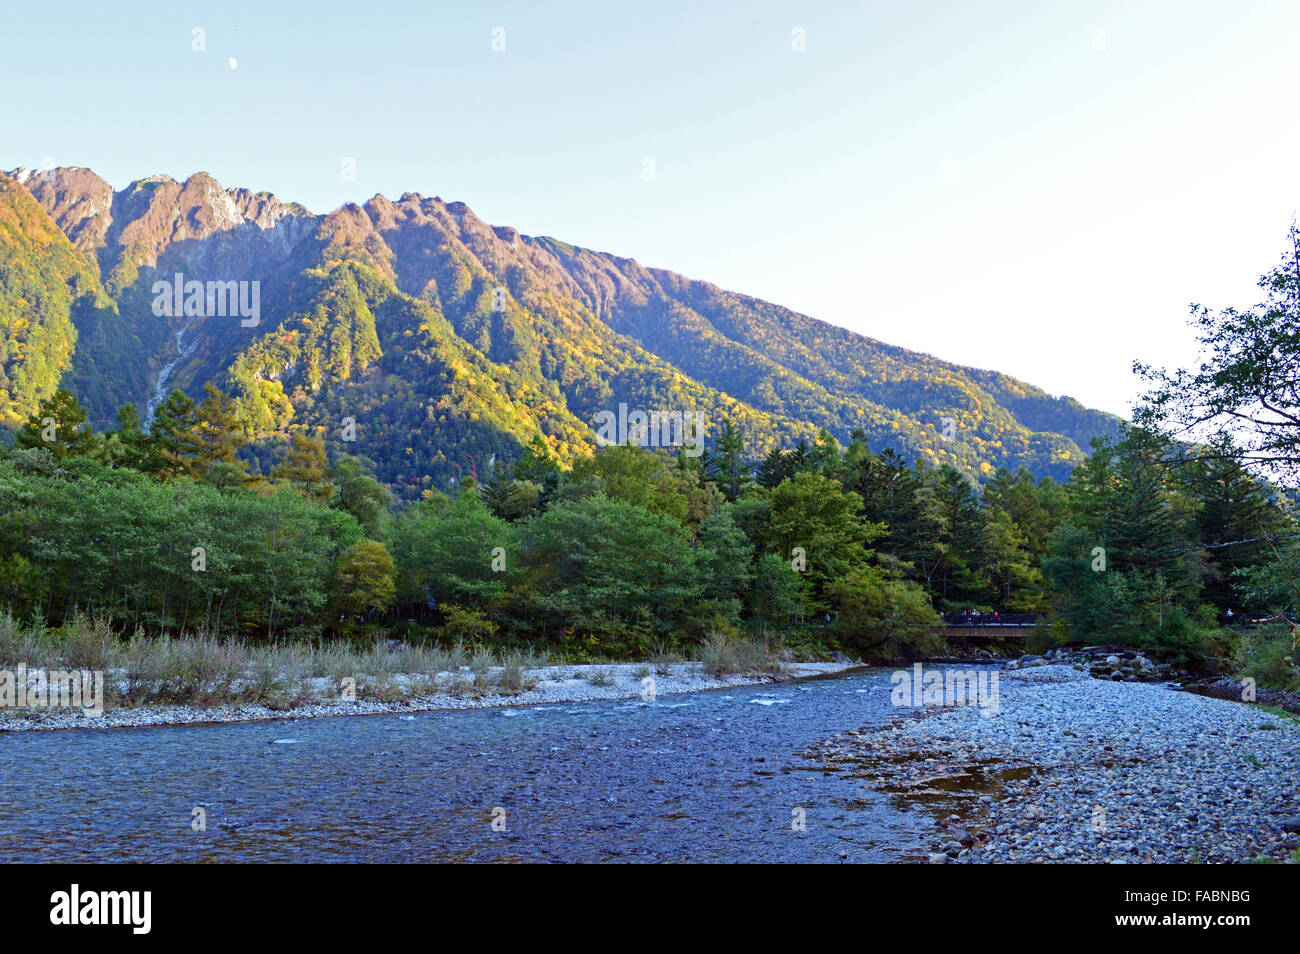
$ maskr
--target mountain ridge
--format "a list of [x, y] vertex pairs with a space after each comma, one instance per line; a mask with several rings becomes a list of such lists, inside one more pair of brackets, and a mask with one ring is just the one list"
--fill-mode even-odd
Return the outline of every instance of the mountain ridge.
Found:
[[[860, 429], [878, 451], [891, 446], [909, 457], [951, 463], [978, 479], [1001, 465], [1061, 477], [1080, 461], [1089, 437], [1114, 432], [1119, 420], [995, 371], [964, 367], [867, 337], [774, 304], [627, 258], [484, 222], [464, 203], [407, 192], [394, 201], [380, 194], [318, 215], [266, 192], [224, 187], [210, 174], [146, 177], [116, 190], [89, 169], [68, 167], [3, 177], [26, 192], [68, 244], [58, 254], [84, 264], [82, 281], [102, 307], [68, 315], [81, 339], [59, 371], [101, 426], [129, 399], [143, 408], [165, 366], [167, 382], [195, 394], [210, 380], [231, 391], [252, 438], [269, 448], [300, 427], [322, 428], [334, 450], [364, 453], [402, 497], [486, 471], [490, 460], [512, 456], [536, 432], [565, 460], [592, 451], [595, 416], [618, 405], [699, 411], [715, 426], [734, 418], [749, 435], [751, 456], [829, 431], [842, 441]], [[215, 316], [159, 318], [151, 310], [153, 283], [179, 274], [199, 279], [259, 282], [263, 310], [256, 328]], [[350, 448], [335, 433], [343, 416], [357, 419], [362, 437]]]

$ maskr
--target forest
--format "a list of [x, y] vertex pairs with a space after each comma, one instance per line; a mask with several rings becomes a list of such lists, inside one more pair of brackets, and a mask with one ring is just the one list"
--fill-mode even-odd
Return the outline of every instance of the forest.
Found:
[[511, 463], [497, 458], [491, 473], [399, 504], [368, 458], [331, 451], [324, 429], [300, 428], [276, 447], [252, 446], [237, 399], [209, 383], [197, 403], [179, 388], [160, 403], [147, 429], [131, 403], [119, 409], [114, 427], [96, 432], [74, 393], [62, 387], [45, 398], [0, 451], [0, 605], [16, 618], [54, 627], [89, 615], [125, 635], [197, 634], [261, 642], [398, 639], [414, 643], [469, 643], [547, 651], [575, 661], [638, 657], [719, 640], [747, 640], [807, 657], [841, 652], [875, 662], [933, 655], [945, 650], [940, 614], [965, 611], [1034, 614], [1040, 619], [1030, 647], [1041, 650], [1066, 644], [1125, 644], [1193, 665], [1218, 661], [1271, 685], [1295, 689], [1300, 677], [1294, 662], [1299, 549], [1294, 498], [1284, 490], [1300, 455], [1294, 375], [1300, 295], [1300, 245], [1294, 235], [1288, 258], [1260, 281], [1268, 299], [1254, 310], [1196, 311], [1193, 322], [1209, 357], [1198, 372], [1137, 368], [1153, 385], [1132, 423], [1092, 441], [1091, 452], [1065, 482], [999, 468], [979, 485], [954, 465], [873, 448], [861, 429], [844, 445], [823, 427], [813, 440], [757, 452], [737, 420], [716, 421], [701, 456], [643, 449], [635, 439], [563, 462], [538, 432]]

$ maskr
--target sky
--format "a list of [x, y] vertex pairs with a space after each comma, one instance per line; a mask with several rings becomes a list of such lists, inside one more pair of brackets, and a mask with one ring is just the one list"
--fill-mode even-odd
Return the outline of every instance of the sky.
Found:
[[765, 299], [878, 339], [970, 366], [996, 369], [1095, 407], [1125, 415], [1142, 388], [1131, 362], [1184, 367], [1196, 358], [1187, 306], [1250, 305], [1260, 297], [1255, 280], [1280, 259], [1291, 218], [1300, 207], [1300, 126], [1295, 109], [1300, 66], [1300, 4], [1292, 2], [736, 2], [318, 2], [310, 3], [31, 3], [8, 12], [0, 43], [0, 167], [89, 166], [117, 188], [157, 172], [183, 179], [197, 171], [324, 212], [350, 201], [414, 192], [465, 202], [485, 221], [628, 257]]

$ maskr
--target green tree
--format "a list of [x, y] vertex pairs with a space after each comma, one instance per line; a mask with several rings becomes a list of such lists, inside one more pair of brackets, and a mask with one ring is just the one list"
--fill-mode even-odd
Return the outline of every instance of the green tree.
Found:
[[756, 481], [759, 486], [769, 489], [777, 487], [780, 483], [793, 475], [794, 470], [790, 454], [778, 447], [774, 447], [763, 459], [759, 464], [755, 473]]
[[37, 409], [19, 430], [13, 445], [19, 449], [45, 447], [59, 462], [68, 457], [88, 456], [94, 453], [97, 439], [86, 423], [88, 416], [75, 397], [67, 389], [59, 388], [49, 397], [40, 402]]
[[144, 464], [148, 451], [148, 437], [133, 403], [128, 403], [123, 405], [116, 415], [117, 429], [105, 435], [102, 459], [113, 466], [140, 469]]
[[192, 439], [194, 454], [190, 469], [195, 475], [215, 483], [222, 482], [213, 479], [215, 472], [224, 475], [224, 481], [229, 483], [231, 473], [243, 474], [247, 469], [246, 463], [238, 458], [238, 450], [245, 442], [243, 429], [236, 416], [235, 405], [229, 395], [209, 383], [204, 385], [204, 400], [194, 409]]
[[333, 592], [334, 602], [344, 613], [362, 615], [385, 611], [393, 605], [395, 598], [395, 567], [393, 559], [382, 543], [372, 540], [360, 540], [343, 552], [335, 568]]
[[428, 504], [408, 508], [387, 530], [390, 550], [398, 567], [398, 604], [409, 607], [426, 605], [427, 600], [496, 612], [518, 568], [519, 552], [514, 526], [492, 515], [475, 495], [463, 495], [452, 501], [434, 499]]
[[367, 470], [365, 462], [358, 458], [343, 454], [327, 476], [334, 488], [331, 506], [353, 516], [363, 529], [367, 537], [373, 540], [381, 539], [392, 505], [392, 495]]
[[774, 553], [767, 553], [759, 556], [754, 565], [754, 579], [747, 596], [748, 610], [756, 631], [763, 635], [772, 625], [780, 628], [788, 626], [794, 618], [802, 614], [808, 587], [806, 574], [795, 570], [791, 562]]
[[928, 581], [944, 609], [954, 610], [966, 605], [983, 603], [990, 594], [988, 586], [988, 574], [992, 534], [978, 494], [968, 478], [955, 468], [946, 464], [932, 472], [931, 481], [937, 513], [940, 521], [937, 540], [942, 556], [930, 573]]
[[1195, 370], [1182, 369], [1171, 372], [1135, 362], [1133, 369], [1153, 384], [1135, 412], [1135, 422], [1144, 429], [1168, 432], [1173, 438], [1195, 442], [1226, 433], [1233, 439], [1230, 445], [1211, 443], [1204, 446], [1200, 455], [1221, 456], [1226, 453], [1239, 462], [1266, 466], [1294, 478], [1300, 463], [1300, 378], [1294, 372], [1300, 364], [1300, 233], [1293, 222], [1281, 262], [1258, 280], [1265, 299], [1254, 307], [1225, 309], [1215, 313], [1201, 305], [1193, 305], [1191, 322], [1203, 351]]
[[144, 469], [165, 479], [173, 479], [184, 476], [195, 476], [197, 472], [196, 462], [199, 452], [199, 444], [195, 434], [195, 403], [182, 390], [176, 389], [157, 407], [150, 429], [148, 448]]
[[523, 523], [520, 533], [531, 585], [530, 610], [544, 625], [543, 633], [579, 652], [647, 651], [655, 639], [670, 638], [694, 622], [694, 610], [703, 587], [684, 528], [671, 518], [598, 494], [581, 499], [557, 501], [546, 512]]
[[718, 619], [733, 624], [738, 622], [744, 597], [753, 578], [753, 547], [734, 519], [731, 504], [712, 509], [701, 522], [693, 555], [703, 589], [700, 610], [701, 620]]
[[884, 526], [866, 522], [860, 517], [861, 499], [857, 494], [843, 490], [839, 483], [819, 472], [802, 471], [773, 490], [763, 492], [772, 505], [760, 538], [763, 552], [776, 554], [784, 560], [804, 563], [812, 586], [813, 608], [823, 608], [821, 598], [830, 582], [845, 575], [853, 568], [867, 563], [872, 554], [866, 546], [884, 532]]
[[937, 654], [943, 650], [942, 620], [932, 607], [924, 591], [913, 582], [889, 579], [875, 567], [859, 566], [832, 584], [829, 592], [836, 614], [835, 630], [846, 645], [855, 648], [869, 658], [892, 661], [907, 656], [916, 657]]
[[752, 466], [746, 462], [746, 443], [743, 429], [732, 420], [728, 419], [717, 439], [715, 449], [711, 459], [714, 470], [713, 479], [729, 501], [734, 501], [740, 497], [751, 482], [750, 471]]

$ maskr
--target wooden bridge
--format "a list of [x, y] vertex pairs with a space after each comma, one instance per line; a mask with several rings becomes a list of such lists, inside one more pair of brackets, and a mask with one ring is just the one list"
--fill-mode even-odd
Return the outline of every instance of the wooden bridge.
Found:
[[1026, 639], [1033, 630], [1041, 617], [1034, 614], [973, 613], [942, 613], [944, 624], [943, 631], [945, 636], [979, 640], [1005, 638]]
[[[1035, 628], [1042, 616], [1035, 614], [967, 613], [941, 613], [944, 622], [943, 631], [946, 635], [993, 639], [1002, 638], [1026, 638]], [[1246, 614], [1222, 615], [1217, 619], [1221, 626], [1231, 626], [1235, 629], [1251, 630], [1274, 620], [1251, 617]]]

